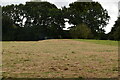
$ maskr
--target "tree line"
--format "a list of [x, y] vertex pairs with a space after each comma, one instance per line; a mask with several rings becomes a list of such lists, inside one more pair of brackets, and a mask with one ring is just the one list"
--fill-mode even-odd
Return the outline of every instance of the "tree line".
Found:
[[[53, 4], [48, 2], [26, 2], [26, 4], [12, 5], [3, 6], [2, 9], [2, 29], [3, 35], [2, 40], [5, 41], [25, 41], [34, 40], [53, 39], [104, 39], [119, 40], [120, 38], [118, 35], [119, 29], [119, 24], [120, 18], [118, 18], [118, 19], [112, 30], [109, 34], [105, 34], [105, 32], [104, 27], [108, 24], [110, 17], [108, 14], [107, 10], [102, 7], [100, 3], [96, 2], [77, 2], [71, 3], [70, 2], [69, 7], [63, 7], [60, 9], [57, 8], [56, 5]], [[69, 30], [64, 30], [66, 21], [74, 26], [69, 27]]]

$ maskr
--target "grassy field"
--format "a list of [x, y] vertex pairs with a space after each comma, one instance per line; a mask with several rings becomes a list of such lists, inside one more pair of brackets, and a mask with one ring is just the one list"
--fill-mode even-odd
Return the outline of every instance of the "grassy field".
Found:
[[74, 40], [81, 41], [94, 43], [99, 44], [105, 45], [118, 46], [118, 41], [106, 40], [98, 40], [86, 39], [72, 39]]
[[19, 42], [3, 42], [3, 54], [2, 52], [3, 58], [3, 75], [4, 77], [23, 78], [114, 78], [118, 76], [118, 49], [117, 42], [113, 41], [109, 41], [91, 40], [78, 40], [56, 39], [50, 40], [37, 41]]

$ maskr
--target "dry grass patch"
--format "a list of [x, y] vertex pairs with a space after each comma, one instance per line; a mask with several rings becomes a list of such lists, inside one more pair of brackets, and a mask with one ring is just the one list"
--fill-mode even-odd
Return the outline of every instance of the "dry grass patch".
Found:
[[118, 64], [118, 48], [117, 46], [103, 45], [85, 42], [70, 40], [59, 40], [55, 39], [57, 40], [48, 40], [32, 42], [3, 42], [3, 75], [4, 77], [8, 77], [21, 78], [19, 77], [26, 78], [37, 78], [35, 77], [44, 78], [63, 78], [61, 77], [68, 78], [77, 78], [81, 77], [86, 78], [113, 78], [118, 76], [118, 68], [117, 70]]

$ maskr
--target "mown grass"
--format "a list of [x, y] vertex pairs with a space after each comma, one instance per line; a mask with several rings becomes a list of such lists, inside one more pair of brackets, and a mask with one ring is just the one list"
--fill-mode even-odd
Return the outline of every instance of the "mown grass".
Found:
[[6, 78], [11, 78], [9, 77], [16, 78], [114, 78], [118, 76], [118, 46], [112, 46], [106, 45], [94, 44], [95, 41], [92, 43], [87, 42], [87, 40], [80, 40], [62, 39], [55, 39], [53, 40], [33, 41], [29, 42], [25, 41], [18, 42], [20, 41], [12, 42], [14, 41], [8, 42], [3, 42], [2, 53], [2, 69], [3, 77]]
[[91, 42], [92, 43], [105, 45], [118, 46], [119, 41], [118, 43], [118, 41], [106, 40], [99, 40], [87, 39], [72, 39], [74, 40], [86, 42]]

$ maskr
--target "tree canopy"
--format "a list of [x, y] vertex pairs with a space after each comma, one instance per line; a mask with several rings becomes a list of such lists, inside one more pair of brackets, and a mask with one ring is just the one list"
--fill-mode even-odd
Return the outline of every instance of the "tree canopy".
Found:
[[109, 34], [109, 39], [114, 40], [120, 40], [120, 34], [119, 36], [120, 32], [120, 17], [118, 17], [117, 22], [116, 20], [114, 26]]
[[88, 27], [90, 27], [92, 31], [92, 32], [95, 36], [97, 33], [104, 33], [104, 29], [103, 29], [108, 23], [110, 17], [108, 15], [107, 9], [106, 11], [98, 2], [75, 2], [68, 5], [71, 6], [67, 8], [65, 7], [63, 8], [64, 14], [65, 12], [65, 17], [70, 20], [68, 21], [69, 23], [74, 25], [76, 26], [82, 23], [84, 23], [88, 25]]
[[[3, 18], [3, 40], [35, 40], [39, 40], [47, 38], [73, 38], [73, 36], [74, 30], [76, 34], [80, 34], [78, 38], [94, 38], [99, 37], [100, 40], [101, 38], [101, 37], [104, 33], [105, 32], [103, 28], [108, 24], [109, 18], [107, 10], [103, 9], [103, 8], [100, 3], [96, 2], [78, 2], [70, 3], [68, 8], [66, 7], [61, 8], [63, 9], [58, 9], [54, 4], [47, 2], [35, 2], [36, 0], [31, 1], [33, 2], [26, 2], [26, 4], [12, 5], [3, 6], [2, 14]], [[75, 26], [71, 26], [71, 28], [67, 31], [62, 28], [65, 28], [65, 22], [69, 22], [67, 23], [72, 24]], [[8, 34], [10, 34], [10, 38], [8, 39]], [[92, 37], [89, 36], [92, 35]], [[9, 24], [6, 24], [7, 23]]]
[[71, 37], [77, 39], [88, 39], [93, 37], [91, 30], [86, 24], [81, 24], [77, 26], [71, 29], [70, 28]]
[[[27, 2], [24, 6], [23, 4], [17, 5], [10, 5], [3, 7], [3, 18], [5, 14], [7, 16], [13, 21], [13, 25], [14, 24], [22, 29], [22, 30], [20, 31], [28, 34], [26, 35], [30, 36], [30, 33], [34, 33], [35, 40], [36, 39], [43, 39], [45, 37], [49, 37], [60, 38], [61, 35], [62, 37], [62, 30], [64, 27], [64, 20], [62, 11], [58, 9], [57, 8], [55, 5], [48, 2]], [[26, 37], [21, 38], [24, 40], [24, 39], [27, 40], [24, 38], [28, 38]], [[23, 35], [21, 36], [26, 36], [24, 35]], [[21, 34], [23, 33], [19, 33]], [[18, 38], [17, 40], [19, 40]]]

